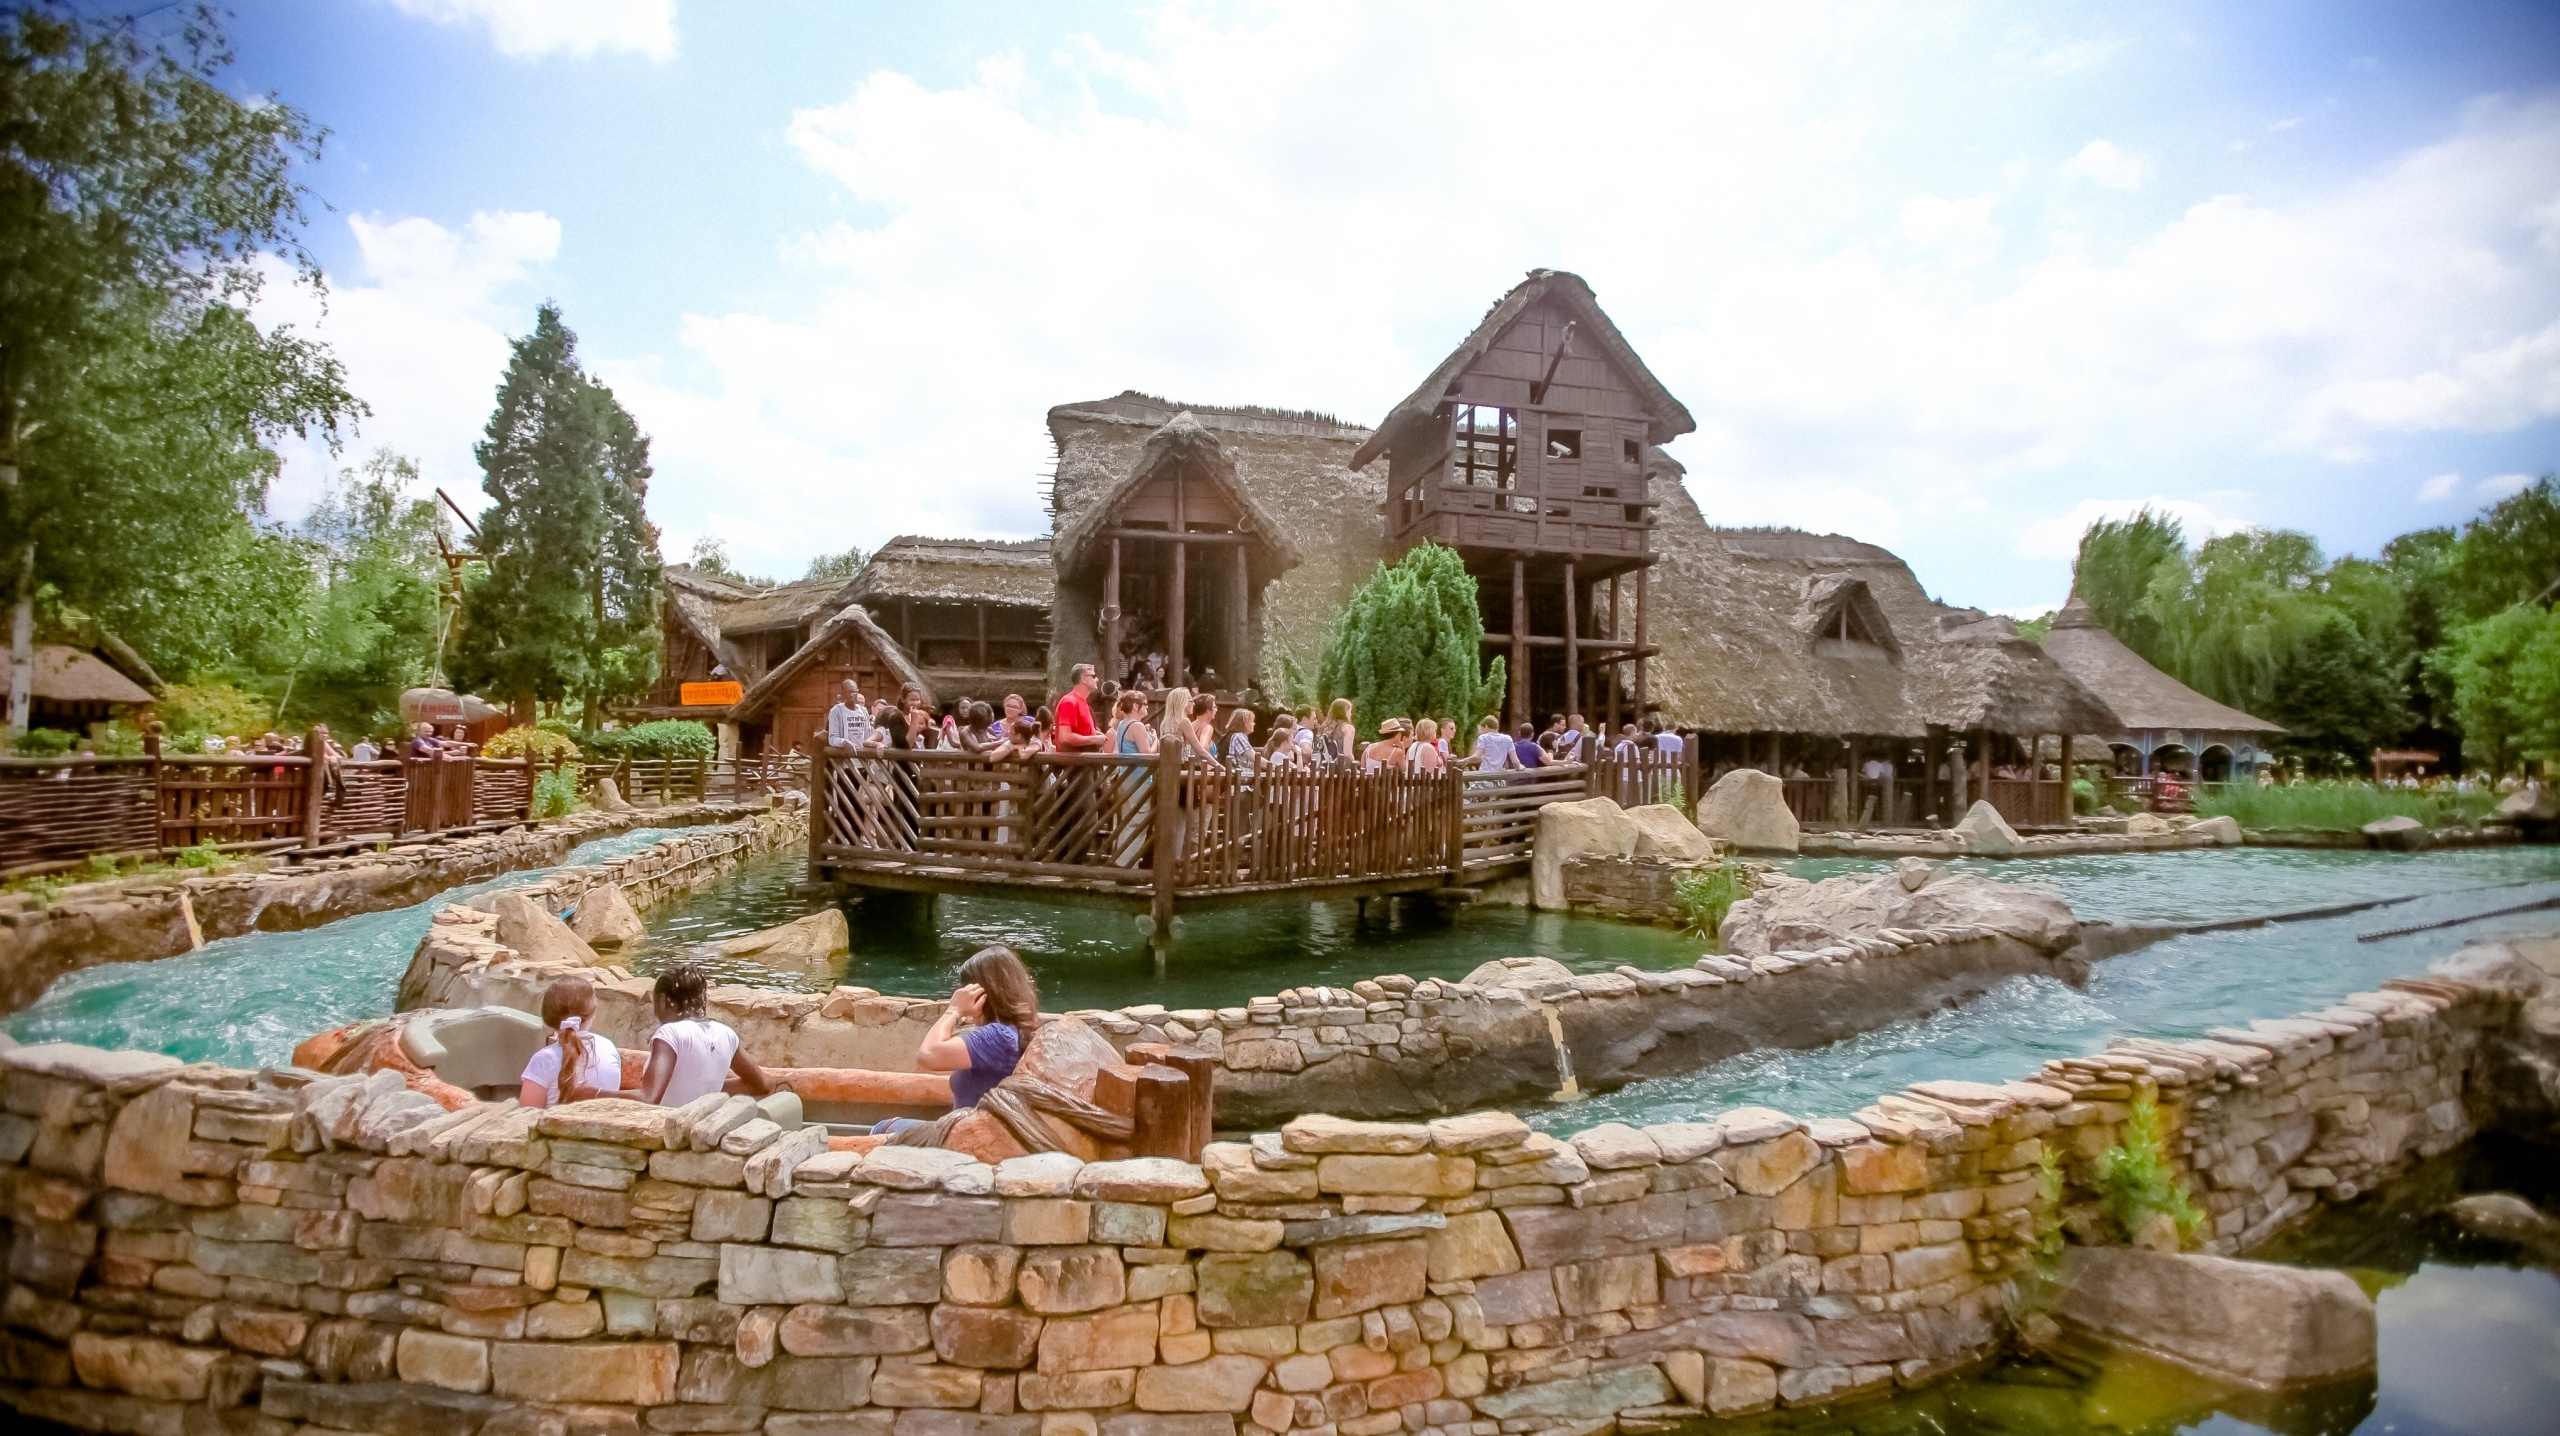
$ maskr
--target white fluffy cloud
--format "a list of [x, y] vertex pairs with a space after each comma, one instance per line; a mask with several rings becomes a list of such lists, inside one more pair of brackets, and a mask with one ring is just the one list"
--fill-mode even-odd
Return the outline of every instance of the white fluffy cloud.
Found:
[[2140, 188], [2148, 171], [2147, 161], [2141, 156], [2127, 151], [2104, 139], [2094, 139], [2083, 147], [2062, 170], [2067, 177], [2080, 178], [2110, 190], [2131, 191]]
[[523, 60], [558, 53], [584, 58], [602, 51], [631, 52], [662, 62], [675, 56], [674, 0], [392, 0], [401, 11], [442, 24], [484, 27], [499, 53]]
[[2454, 496], [2460, 486], [2460, 473], [2449, 472], [2430, 477], [2421, 484], [2417, 492], [2417, 498], [2423, 502], [2440, 502]]
[[[350, 386], [373, 410], [349, 443], [350, 458], [384, 445], [420, 461], [425, 481], [447, 487], [469, 508], [479, 476], [470, 449], [487, 420], [508, 354], [508, 335], [530, 328], [522, 283], [557, 254], [562, 229], [556, 219], [537, 212], [483, 212], [453, 230], [428, 219], [354, 215], [347, 222], [361, 254], [361, 282], [342, 277], [330, 288], [324, 310], [306, 290], [270, 283], [259, 316], [269, 322], [291, 322], [329, 342], [346, 368]], [[333, 461], [314, 445], [291, 448], [274, 506], [288, 515], [307, 505]]]

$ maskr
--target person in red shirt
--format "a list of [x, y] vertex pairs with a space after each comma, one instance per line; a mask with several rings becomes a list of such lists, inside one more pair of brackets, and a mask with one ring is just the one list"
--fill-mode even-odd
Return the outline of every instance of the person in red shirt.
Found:
[[1095, 668], [1090, 664], [1077, 664], [1072, 671], [1073, 687], [1057, 703], [1055, 745], [1060, 752], [1097, 751], [1105, 745], [1106, 737], [1100, 731], [1092, 713], [1090, 697], [1096, 685]]

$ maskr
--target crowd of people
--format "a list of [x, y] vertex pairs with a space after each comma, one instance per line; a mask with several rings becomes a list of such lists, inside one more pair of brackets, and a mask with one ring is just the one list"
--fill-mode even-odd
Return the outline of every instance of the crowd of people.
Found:
[[1223, 765], [1239, 771], [1329, 771], [1348, 763], [1367, 771], [1515, 771], [1587, 762], [1605, 750], [1622, 761], [1638, 753], [1679, 753], [1683, 736], [1653, 719], [1622, 725], [1614, 739], [1578, 714], [1554, 713], [1544, 730], [1525, 722], [1510, 732], [1491, 714], [1476, 719], [1472, 735], [1456, 718], [1389, 716], [1375, 725], [1376, 738], [1363, 742], [1352, 700], [1276, 710], [1268, 721], [1253, 707], [1182, 687], [1151, 689], [1098, 682], [1091, 664], [1074, 668], [1071, 687], [1055, 704], [1034, 708], [1019, 694], [1006, 694], [999, 705], [966, 698], [937, 710], [917, 687], [904, 688], [896, 701], [864, 697], [856, 680], [846, 679], [826, 720], [825, 743], [836, 750], [951, 750], [999, 761], [1045, 754], [1102, 753], [1142, 757], [1176, 746], [1186, 762]]

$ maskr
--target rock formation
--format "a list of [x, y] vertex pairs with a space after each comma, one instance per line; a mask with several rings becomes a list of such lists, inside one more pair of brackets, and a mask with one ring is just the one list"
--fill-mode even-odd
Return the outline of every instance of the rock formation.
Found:
[[601, 962], [593, 948], [540, 902], [523, 893], [501, 891], [486, 900], [488, 908], [498, 917], [497, 940], [529, 961], [594, 966]]
[[716, 947], [725, 956], [743, 958], [779, 972], [822, 977], [832, 973], [849, 950], [849, 930], [841, 909], [830, 906], [788, 923], [722, 941]]
[[1800, 844], [1800, 826], [1785, 802], [1783, 782], [1775, 776], [1753, 769], [1737, 769], [1716, 780], [1700, 804], [1698, 826], [1707, 836], [1723, 839], [1744, 850], [1797, 852]]
[[2019, 851], [2021, 839], [2018, 833], [1988, 800], [1976, 800], [1952, 831], [1966, 840], [1967, 852], [1985, 856], [2009, 856]]
[[1625, 810], [1625, 816], [1639, 831], [1633, 852], [1636, 857], [1657, 857], [1683, 862], [1712, 861], [1716, 856], [1716, 845], [1677, 808], [1667, 804], [1647, 804]]
[[580, 899], [570, 924], [571, 931], [595, 950], [619, 952], [644, 940], [647, 931], [636, 910], [618, 884], [603, 884], [588, 890]]
[[1585, 856], [1631, 856], [1643, 831], [1613, 800], [1603, 797], [1545, 804], [1539, 809], [1532, 854], [1532, 903], [1540, 909], [1561, 910], [1567, 906], [1563, 876], [1566, 863]]
[[2048, 955], [2062, 952], [2078, 940], [2078, 923], [2064, 900], [2044, 887], [1940, 871], [1913, 890], [1902, 871], [1842, 876], [1815, 883], [1777, 873], [1763, 879], [1752, 895], [1733, 905], [1721, 930], [1726, 951], [1745, 957], [1792, 949], [1818, 949], [1889, 929], [1906, 931], [1939, 928], [1987, 929], [2017, 939]]
[[2346, 1273], [2213, 1257], [2113, 1248], [2072, 1247], [2066, 1253], [2062, 1290], [2052, 1315], [2067, 1329], [2185, 1367], [2217, 1380], [2264, 1390], [2338, 1380], [2374, 1366], [2379, 1350], [2374, 1303]]

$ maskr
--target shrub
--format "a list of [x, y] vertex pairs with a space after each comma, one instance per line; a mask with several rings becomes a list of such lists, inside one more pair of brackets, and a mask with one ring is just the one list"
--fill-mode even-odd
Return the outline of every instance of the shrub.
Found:
[[2101, 804], [2101, 794], [2098, 784], [2087, 778], [2075, 778], [2071, 785], [2073, 811], [2078, 814], [2089, 815], [2099, 812]]
[[176, 684], [165, 688], [156, 707], [164, 727], [164, 752], [198, 752], [206, 736], [234, 736], [251, 739], [269, 728], [273, 709], [269, 704], [229, 683]]
[[709, 761], [716, 753], [716, 743], [708, 726], [693, 720], [671, 719], [648, 722], [627, 729], [603, 730], [579, 734], [578, 743], [589, 757], [603, 762], [623, 758]]
[[2136, 1097], [2130, 1104], [2124, 1140], [2099, 1155], [2095, 1169], [2096, 1185], [2110, 1215], [2128, 1240], [2134, 1239], [2157, 1215], [2172, 1219], [2183, 1243], [2201, 1226], [2204, 1214], [2175, 1174], [2167, 1155], [2156, 1098], [2146, 1094]]
[[1680, 909], [1682, 930], [1705, 941], [1716, 941], [1722, 923], [1733, 904], [1749, 893], [1748, 873], [1740, 864], [1726, 860], [1714, 866], [1684, 871], [1674, 879], [1674, 895]]
[[1683, 782], [1676, 777], [1665, 780], [1655, 801], [1679, 809], [1685, 813], [1689, 812], [1690, 806]]
[[579, 745], [570, 738], [535, 727], [517, 727], [508, 729], [494, 736], [483, 750], [485, 756], [498, 759], [527, 758], [537, 767], [552, 767], [577, 761], [580, 756]]
[[71, 752], [80, 742], [79, 735], [61, 730], [46, 728], [33, 728], [16, 736], [13, 745], [15, 755], [30, 758], [58, 757]]
[[532, 792], [531, 816], [538, 818], [562, 816], [574, 810], [579, 803], [576, 772], [573, 768], [551, 767], [536, 774]]
[[194, 846], [179, 849], [172, 853], [170, 860], [175, 866], [212, 871], [217, 871], [225, 865], [225, 856], [214, 843], [209, 840]]

